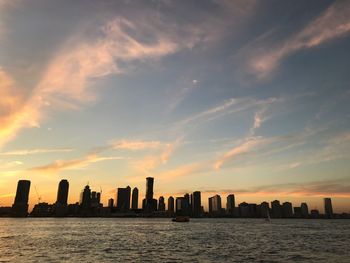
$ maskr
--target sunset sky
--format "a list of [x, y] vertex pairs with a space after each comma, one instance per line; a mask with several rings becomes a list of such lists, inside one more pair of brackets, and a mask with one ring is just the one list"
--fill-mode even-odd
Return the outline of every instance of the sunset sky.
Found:
[[323, 212], [322, 197], [332, 197], [335, 212], [350, 210], [350, 1], [253, 1], [208, 0], [194, 1], [155, 0], [151, 1], [74, 0], [0, 0], [0, 206], [12, 205], [18, 179], [31, 179], [30, 203], [35, 204], [40, 196], [42, 200], [51, 203], [55, 201], [58, 183], [62, 178], [70, 181], [69, 203], [78, 201], [80, 192], [87, 183], [95, 190], [101, 190], [104, 204], [115, 195], [117, 187], [138, 186], [142, 198], [145, 191], [145, 177], [155, 177], [155, 196], [177, 196], [197, 190], [202, 191], [202, 204], [207, 207], [207, 197], [219, 193], [224, 200], [229, 192], [236, 194], [236, 202], [291, 201], [296, 206], [307, 200], [310, 209], [317, 208]]

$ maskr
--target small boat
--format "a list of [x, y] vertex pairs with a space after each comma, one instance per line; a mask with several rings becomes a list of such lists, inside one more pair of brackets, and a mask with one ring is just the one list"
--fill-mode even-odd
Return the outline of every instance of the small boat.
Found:
[[187, 216], [178, 216], [174, 218], [171, 220], [174, 222], [189, 222], [190, 220], [191, 219]]
[[267, 216], [265, 219], [265, 221], [270, 222], [271, 222], [270, 214], [268, 211]]

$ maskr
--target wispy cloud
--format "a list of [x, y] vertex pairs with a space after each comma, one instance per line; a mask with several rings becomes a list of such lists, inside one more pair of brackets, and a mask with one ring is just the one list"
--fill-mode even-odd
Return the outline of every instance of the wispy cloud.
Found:
[[251, 153], [257, 150], [258, 148], [271, 142], [271, 139], [268, 139], [260, 137], [249, 137], [251, 138], [247, 138], [244, 142], [228, 151], [215, 162], [214, 167], [217, 171], [218, 170], [224, 165], [224, 163], [228, 161], [236, 158], [242, 155], [250, 154]]
[[120, 149], [131, 150], [135, 151], [136, 150], [153, 149], [157, 149], [164, 146], [165, 144], [159, 141], [153, 141], [135, 140], [131, 140], [121, 139], [123, 140], [112, 141], [111, 146], [112, 144], [113, 149]]
[[[302, 49], [312, 48], [320, 45], [324, 43], [348, 34], [350, 31], [350, 4], [346, 1], [336, 1], [329, 7], [318, 17], [312, 21], [302, 30], [289, 38], [279, 45], [274, 47], [273, 50], [265, 49], [258, 55], [254, 54], [249, 63], [251, 70], [256, 73], [259, 78], [265, 78], [278, 66], [281, 60], [292, 53]], [[260, 47], [259, 50], [263, 50]]]
[[131, 161], [130, 164], [133, 168], [134, 169], [143, 173], [146, 175], [151, 175], [149, 174], [154, 173], [154, 170], [160, 166], [163, 165], [167, 163], [177, 147], [181, 144], [183, 138], [179, 138], [172, 143], [170, 143], [162, 144], [162, 147], [160, 148], [155, 152], [142, 158], [135, 161]]
[[124, 157], [114, 156], [104, 157], [93, 154], [90, 154], [81, 159], [63, 160], [58, 160], [52, 163], [42, 166], [35, 167], [30, 169], [32, 171], [52, 174], [53, 173], [57, 173], [62, 170], [82, 169], [94, 163], [111, 160], [122, 160], [126, 159]]
[[[125, 66], [136, 61], [143, 61], [156, 60], [162, 57], [176, 52], [184, 48], [188, 48], [194, 45], [196, 38], [177, 38], [173, 35], [168, 34], [166, 26], [162, 26], [159, 22], [155, 25], [153, 20], [149, 21], [154, 27], [140, 21], [133, 22], [124, 18], [120, 17], [107, 23], [97, 30], [98, 36], [94, 40], [88, 39], [84, 36], [75, 36], [69, 39], [48, 65], [47, 69], [42, 78], [29, 97], [23, 98], [16, 82], [4, 71], [0, 69], [1, 89], [0, 109], [2, 126], [0, 136], [0, 146], [14, 138], [16, 134], [21, 128], [32, 127], [39, 127], [40, 123], [48, 110], [77, 109], [84, 104], [95, 100], [96, 96], [91, 87], [95, 79], [112, 74], [122, 74], [128, 70]], [[148, 35], [147, 41], [139, 36]]]
[[44, 149], [23, 149], [10, 151], [4, 152], [0, 152], [0, 155], [9, 156], [14, 156], [29, 155], [38, 154], [55, 153], [59, 153], [70, 152], [74, 151], [74, 149], [68, 148], [60, 148], [46, 149], [42, 148]]

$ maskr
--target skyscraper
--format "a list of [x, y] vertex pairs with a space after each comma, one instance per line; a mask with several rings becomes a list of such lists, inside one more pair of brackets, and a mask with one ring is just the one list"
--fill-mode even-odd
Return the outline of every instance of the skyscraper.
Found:
[[146, 194], [145, 198], [143, 202], [143, 208], [145, 212], [149, 213], [153, 212], [157, 210], [157, 200], [153, 198], [153, 194], [154, 178], [150, 177], [147, 177], [146, 180]]
[[168, 210], [166, 210], [170, 213], [174, 213], [174, 199], [171, 195], [168, 199]]
[[67, 204], [68, 197], [69, 185], [68, 181], [64, 179], [60, 181], [58, 188], [57, 196], [56, 205], [66, 206]]
[[117, 195], [117, 209], [122, 212], [126, 212], [130, 210], [130, 197], [131, 189], [128, 185], [126, 188], [118, 188]]
[[333, 216], [333, 212], [331, 198], [324, 198], [324, 206], [325, 214], [326, 218], [332, 218]]
[[16, 194], [13, 206], [12, 207], [12, 215], [16, 217], [23, 217], [27, 216], [28, 212], [28, 201], [30, 189], [30, 181], [28, 180], [19, 180], [18, 182]]
[[86, 185], [84, 189], [81, 193], [80, 198], [80, 205], [83, 210], [89, 210], [91, 207], [91, 191], [89, 185]]
[[133, 187], [132, 196], [132, 208], [133, 210], [138, 209], [138, 200], [139, 192], [137, 187], [135, 187], [134, 189]]
[[221, 199], [220, 195], [216, 195], [214, 196], [209, 198], [209, 213], [213, 215], [221, 215], [222, 208], [221, 203]]
[[67, 215], [66, 214], [68, 210], [67, 205], [69, 186], [69, 184], [67, 180], [61, 180], [59, 183], [56, 202], [53, 208], [53, 212], [55, 216], [62, 217], [62, 216]]
[[154, 178], [150, 177], [147, 177], [146, 180], [146, 201], [150, 201], [153, 200], [153, 190], [154, 182]]
[[201, 193], [200, 191], [196, 191], [191, 195], [192, 197], [191, 203], [192, 207], [192, 216], [195, 217], [200, 217], [201, 215]]
[[159, 211], [165, 211], [165, 203], [164, 198], [165, 197], [161, 196], [159, 197], [158, 210]]
[[232, 194], [228, 195], [227, 198], [226, 209], [228, 214], [233, 215], [235, 210], [235, 196]]

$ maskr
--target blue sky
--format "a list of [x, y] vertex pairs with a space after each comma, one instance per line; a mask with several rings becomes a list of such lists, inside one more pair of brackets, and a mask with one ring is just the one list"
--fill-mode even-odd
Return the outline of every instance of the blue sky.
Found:
[[[146, 175], [156, 178], [156, 195], [180, 195], [187, 191], [201, 190], [205, 197], [218, 193], [236, 193], [238, 201], [291, 200], [296, 205], [305, 200], [314, 206], [321, 208], [321, 197], [330, 196], [335, 200], [335, 207], [340, 211], [348, 211], [350, 182], [349, 171], [350, 129], [349, 84], [350, 4], [346, 1], [184, 1], [86, 1], [0, 0], [0, 204], [12, 204], [17, 179], [29, 178], [44, 200], [54, 202], [58, 180], [65, 178], [71, 182], [70, 202], [77, 201], [79, 192], [87, 182], [95, 189], [102, 187], [104, 200], [115, 196], [115, 188], [128, 185], [138, 187], [143, 194]], [[37, 198], [33, 190], [30, 202], [35, 203]]]

